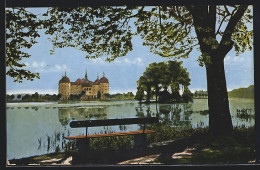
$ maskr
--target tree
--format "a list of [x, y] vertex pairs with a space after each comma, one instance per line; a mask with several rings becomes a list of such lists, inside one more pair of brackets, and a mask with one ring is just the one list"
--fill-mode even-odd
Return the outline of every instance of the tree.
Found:
[[152, 91], [151, 87], [152, 89], [151, 80], [151, 74], [148, 70], [147, 72], [145, 72], [144, 71], [143, 76], [141, 76], [137, 82], [137, 86], [140, 88], [138, 89], [146, 92], [146, 102], [150, 102], [150, 100]]
[[186, 102], [193, 101], [193, 95], [191, 91], [185, 86], [184, 89], [184, 93], [183, 91], [182, 98], [183, 102]]
[[172, 98], [172, 96], [167, 90], [163, 90], [165, 91], [161, 91], [159, 94], [159, 98], [158, 101], [161, 102], [170, 102]]
[[[167, 61], [169, 62], [152, 63], [148, 66], [143, 74], [139, 79], [137, 82], [138, 85], [137, 90], [137, 96], [139, 100], [142, 100], [142, 95], [145, 91], [147, 95], [146, 96], [146, 100], [150, 102], [150, 98], [151, 94], [155, 94], [156, 98], [156, 102], [158, 101], [158, 97], [160, 97], [160, 101], [162, 102], [163, 101], [172, 100], [176, 102], [181, 102], [180, 87], [181, 86], [188, 88], [188, 85], [190, 85], [190, 81], [189, 74], [186, 69], [181, 66], [182, 62], [172, 61]], [[170, 86], [171, 88], [171, 94], [167, 91]], [[161, 89], [165, 90], [163, 91], [165, 92], [161, 92]]]
[[62, 95], [60, 93], [57, 95], [57, 99], [60, 100]]
[[23, 79], [31, 80], [31, 81], [35, 78], [40, 78], [38, 73], [32, 73], [31, 71], [24, 69], [26, 66], [26, 64], [20, 62], [24, 58], [28, 58], [31, 56], [23, 50], [25, 48], [30, 49], [33, 44], [37, 43], [36, 38], [40, 36], [37, 29], [41, 27], [41, 23], [38, 19], [37, 16], [29, 12], [24, 8], [7, 8], [6, 11], [6, 64], [7, 70], [6, 74], [14, 79], [14, 82], [18, 82], [21, 83]]
[[127, 98], [133, 98], [134, 96], [133, 92], [127, 92]]
[[16, 97], [12, 94], [11, 96], [10, 96], [11, 101], [12, 100]]
[[105, 93], [104, 95], [103, 93], [104, 98], [108, 99], [110, 96], [110, 94], [109, 93]]
[[85, 95], [86, 93], [87, 92], [83, 91], [80, 93], [81, 97]]
[[102, 92], [98, 91], [97, 96], [98, 99], [102, 98], [101, 97], [101, 93]]
[[[132, 36], [139, 34], [143, 40], [143, 45], [150, 46], [150, 51], [163, 57], [172, 58], [173, 60], [181, 58], [187, 58], [193, 49], [198, 49], [201, 53], [198, 59], [200, 66], [205, 66], [207, 77], [207, 84], [209, 113], [209, 129], [214, 134], [221, 134], [231, 132], [233, 128], [230, 114], [224, 67], [224, 59], [226, 55], [233, 47], [237, 53], [241, 53], [248, 49], [252, 50], [252, 38], [253, 32], [247, 28], [246, 23], [252, 22], [252, 17], [251, 12], [247, 5], [234, 5], [228, 6], [164, 6], [146, 7], [142, 6], [136, 7], [120, 6], [85, 7], [71, 8], [49, 8], [45, 15], [46, 19], [43, 27], [47, 29], [46, 34], [56, 35], [52, 40], [54, 48], [73, 47], [86, 52], [86, 58], [96, 58], [103, 55], [107, 56], [106, 60], [110, 62], [119, 57], [124, 56], [132, 49]], [[134, 23], [136, 29], [132, 28], [130, 23]]]
[[139, 101], [140, 102], [143, 100], [145, 95], [144, 94], [144, 89], [140, 86], [138, 86], [137, 89], [137, 91], [134, 99]]
[[38, 92], [35, 92], [35, 93], [31, 95], [32, 100], [33, 99], [37, 99], [36, 100], [40, 97], [39, 96]]
[[149, 85], [154, 88], [154, 90], [156, 102], [158, 101], [158, 96], [161, 88], [160, 83], [161, 85], [161, 79], [162, 75], [164, 75], [163, 71], [166, 70], [163, 68], [167, 67], [165, 63], [163, 62], [159, 63], [153, 63], [149, 64], [149, 67], [147, 67], [145, 73], [147, 73], [148, 71], [149, 77]]
[[21, 99], [22, 96], [20, 94], [16, 96], [18, 97], [16, 98]]
[[21, 98], [23, 99], [21, 100], [30, 100], [31, 99], [31, 95], [27, 94]]

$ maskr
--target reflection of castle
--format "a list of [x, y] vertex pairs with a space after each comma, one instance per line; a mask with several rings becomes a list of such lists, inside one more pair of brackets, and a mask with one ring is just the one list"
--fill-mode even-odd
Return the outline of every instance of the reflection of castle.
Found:
[[76, 119], [74, 120], [79, 120], [102, 119], [107, 119], [108, 115], [108, 108], [104, 107], [94, 108], [96, 107], [85, 107], [83, 108], [59, 108], [58, 113], [59, 120], [63, 126], [67, 126], [70, 121]]
[[66, 72], [65, 71], [65, 76], [62, 76], [61, 80], [59, 82], [59, 94], [61, 94], [61, 99], [69, 99], [70, 95], [81, 95], [81, 99], [92, 99], [99, 98], [104, 99], [109, 92], [109, 82], [104, 73], [103, 72], [103, 76], [100, 80], [98, 76], [94, 83], [93, 81], [88, 80], [87, 75], [87, 71], [85, 74], [85, 80], [84, 78], [82, 79], [78, 78], [75, 82], [70, 82], [70, 79], [66, 76]]

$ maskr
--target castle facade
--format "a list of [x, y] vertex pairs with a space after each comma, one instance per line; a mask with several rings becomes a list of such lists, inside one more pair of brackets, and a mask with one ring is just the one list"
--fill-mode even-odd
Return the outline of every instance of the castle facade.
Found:
[[109, 94], [109, 80], [106, 78], [104, 73], [103, 72], [103, 76], [100, 80], [98, 76], [97, 75], [97, 79], [93, 82], [89, 80], [88, 81], [87, 71], [85, 74], [85, 78], [80, 79], [79, 77], [75, 82], [70, 82], [70, 80], [66, 75], [66, 71], [64, 77], [63, 75], [59, 82], [59, 94], [61, 94], [61, 99], [66, 100], [71, 99], [69, 98], [73, 95], [80, 95], [81, 99], [84, 100], [92, 99], [96, 99], [100, 98], [101, 99], [105, 99], [107, 98], [106, 94]]

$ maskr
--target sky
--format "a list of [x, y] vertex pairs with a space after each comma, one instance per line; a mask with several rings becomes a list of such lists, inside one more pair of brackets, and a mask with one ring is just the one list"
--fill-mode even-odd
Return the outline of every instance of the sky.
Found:
[[[126, 56], [118, 58], [111, 62], [106, 62], [103, 57], [96, 59], [86, 59], [85, 57], [86, 53], [72, 48], [55, 49], [55, 54], [50, 55], [50, 50], [52, 49], [52, 45], [44, 34], [44, 31], [40, 31], [41, 37], [36, 39], [37, 43], [32, 48], [24, 50], [32, 56], [29, 58], [24, 59], [21, 61], [27, 65], [26, 69], [28, 69], [32, 72], [38, 72], [40, 75], [40, 79], [35, 79], [32, 81], [23, 80], [23, 83], [13, 82], [13, 78], [6, 76], [6, 94], [23, 94], [28, 93], [32, 94], [36, 92], [40, 94], [58, 94], [58, 85], [59, 81], [66, 72], [67, 77], [69, 77], [71, 82], [75, 81], [79, 78], [84, 78], [86, 70], [88, 75], [88, 79], [92, 81], [96, 80], [98, 74], [100, 79], [104, 74], [109, 80], [109, 88], [110, 94], [131, 92], [136, 93], [137, 81], [151, 62], [157, 62], [168, 61], [169, 59], [161, 57], [150, 52], [149, 47], [142, 45], [142, 40], [139, 36], [133, 37], [133, 51], [129, 52]], [[249, 85], [254, 84], [254, 67], [253, 51], [247, 51], [237, 57], [233, 49], [225, 56], [225, 67], [227, 86], [228, 91], [242, 87], [248, 87]], [[200, 52], [193, 50], [188, 59], [182, 59], [184, 68], [186, 68], [190, 75], [191, 82], [189, 89], [193, 92], [196, 90], [206, 90], [207, 88], [205, 67], [201, 67], [197, 61]], [[43, 10], [42, 8], [35, 8], [30, 10], [39, 15]]]

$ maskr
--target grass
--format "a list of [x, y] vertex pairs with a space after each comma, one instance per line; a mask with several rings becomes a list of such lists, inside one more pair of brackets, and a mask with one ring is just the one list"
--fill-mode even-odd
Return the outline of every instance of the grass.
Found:
[[[151, 126], [146, 129], [155, 130], [155, 133], [147, 135], [147, 140], [148, 144], [151, 144], [165, 141], [181, 139], [188, 141], [190, 141], [186, 143], [178, 142], [176, 147], [180, 149], [175, 150], [170, 147], [169, 148], [167, 156], [158, 158], [154, 161], [163, 164], [221, 164], [240, 163], [238, 164], [248, 163], [255, 159], [255, 131], [254, 127], [247, 128], [245, 127], [240, 127], [234, 128], [233, 134], [229, 136], [222, 136], [217, 138], [208, 135], [208, 128], [188, 129], [184, 129], [180, 130], [171, 128], [166, 126], [162, 124], [163, 125], [157, 126]], [[132, 147], [133, 141], [133, 136], [119, 136], [115, 137], [111, 137], [91, 139], [90, 144], [90, 149], [97, 151], [128, 149]], [[15, 160], [10, 160], [10, 163], [15, 163], [20, 165], [33, 164], [47, 165], [51, 163], [42, 161], [56, 158], [56, 160], [61, 160], [70, 155], [75, 151], [71, 146], [72, 150], [68, 150], [64, 153], [60, 153], [60, 152], [39, 156], [32, 157]], [[173, 159], [172, 155], [177, 152], [179, 152], [183, 147], [183, 151], [188, 148], [193, 148], [193, 150], [188, 152], [192, 153], [177, 159]]]
[[27, 158], [17, 159], [9, 160], [10, 164], [23, 165], [50, 165], [52, 163], [58, 163], [65, 159], [66, 158], [68, 154], [67, 152], [62, 152], [64, 153], [53, 153], [37, 156], [32, 156]]
[[171, 157], [160, 158], [159, 162], [166, 164], [247, 164], [255, 160], [255, 132], [253, 127], [251, 128], [239, 127], [235, 128], [233, 134], [228, 136], [223, 136], [216, 138], [208, 136], [205, 141], [196, 143], [190, 146], [188, 146], [194, 150], [188, 156], [184, 156], [181, 158], [174, 159]]

